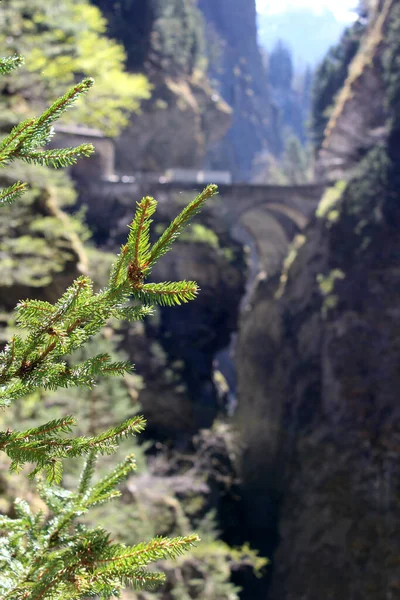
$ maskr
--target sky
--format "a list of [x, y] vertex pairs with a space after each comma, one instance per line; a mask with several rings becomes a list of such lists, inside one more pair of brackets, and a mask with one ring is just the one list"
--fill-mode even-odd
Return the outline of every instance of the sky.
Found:
[[257, 0], [257, 9], [259, 13], [267, 14], [272, 12], [275, 13], [283, 12], [290, 7], [305, 7], [313, 9], [317, 13], [329, 8], [337, 19], [344, 22], [349, 22], [354, 20], [354, 13], [351, 12], [358, 4], [357, 0]]

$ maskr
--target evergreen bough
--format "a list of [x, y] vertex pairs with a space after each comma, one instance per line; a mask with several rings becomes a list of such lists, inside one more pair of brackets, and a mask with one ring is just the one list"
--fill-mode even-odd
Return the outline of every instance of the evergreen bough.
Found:
[[[192, 547], [200, 539], [193, 535], [171, 539], [159, 538], [131, 547], [111, 540], [109, 534], [102, 528], [91, 529], [78, 520], [93, 507], [108, 502], [119, 495], [116, 486], [131, 473], [135, 466], [134, 457], [130, 456], [97, 482], [93, 483], [97, 455], [114, 453], [121, 438], [140, 433], [146, 424], [142, 417], [134, 416], [98, 435], [73, 437], [74, 417], [67, 415], [24, 431], [9, 430], [0, 432], [0, 448], [11, 460], [11, 471], [20, 471], [27, 462], [34, 465], [29, 477], [39, 476], [38, 491], [49, 512], [32, 512], [27, 502], [18, 499], [15, 506], [16, 518], [0, 516], [0, 597], [4, 600], [70, 600], [94, 597], [109, 598], [116, 596], [128, 585], [138, 589], [151, 590], [165, 580], [162, 573], [146, 569], [151, 562], [177, 557]], [[216, 193], [216, 186], [209, 186], [180, 213], [154, 245], [150, 244], [150, 227], [157, 204], [154, 199], [147, 197], [137, 204], [136, 214], [130, 228], [127, 243], [123, 245], [111, 272], [108, 286], [96, 294], [89, 276], [80, 276], [55, 304], [31, 299], [20, 302], [16, 308], [17, 325], [22, 332], [13, 336], [0, 355], [0, 406], [4, 407], [39, 389], [52, 390], [77, 386], [91, 388], [99, 376], [122, 376], [133, 368], [128, 362], [113, 362], [107, 354], [99, 354], [74, 365], [68, 358], [102, 329], [111, 317], [135, 321], [152, 313], [152, 303], [172, 307], [196, 298], [198, 288], [195, 282], [144, 283], [155, 262], [166, 253], [182, 230], [208, 199]], [[17, 159], [41, 165], [64, 167], [73, 164], [82, 156], [90, 156], [95, 149], [89, 144], [60, 150], [43, 150], [53, 135], [52, 124], [93, 86], [93, 79], [85, 79], [60, 98], [38, 117], [27, 120], [16, 126], [0, 145], [0, 167]], [[73, 492], [60, 487], [63, 459], [87, 456], [77, 490]], [[18, 182], [0, 192], [0, 203], [7, 204], [16, 201], [26, 190], [26, 184]], [[8, 74], [23, 63], [18, 56], [0, 60], [0, 73]]]

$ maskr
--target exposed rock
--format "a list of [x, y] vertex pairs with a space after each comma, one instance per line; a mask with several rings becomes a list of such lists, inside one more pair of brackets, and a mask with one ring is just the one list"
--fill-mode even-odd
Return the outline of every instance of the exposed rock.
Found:
[[[398, 402], [400, 346], [399, 228], [400, 220], [399, 170], [400, 166], [399, 56], [400, 3], [388, 0], [384, 53], [378, 45], [372, 58], [381, 65], [383, 98], [389, 114], [387, 142], [367, 152], [350, 182], [325, 199], [306, 235], [287, 262], [280, 281], [269, 279], [258, 284], [251, 311], [244, 317], [239, 342], [238, 371], [240, 412], [237, 420], [246, 449], [241, 461], [250, 537], [261, 549], [275, 543], [273, 521], [279, 512], [279, 540], [269, 600], [310, 600], [348, 598], [363, 600], [399, 597], [400, 518], [398, 502], [400, 486], [400, 411]], [[266, 598], [265, 588], [251, 598]], [[367, 84], [369, 78], [360, 76], [359, 85]]]
[[349, 68], [349, 73], [344, 86], [339, 94], [332, 114], [326, 129], [324, 142], [319, 154], [317, 168], [318, 176], [324, 180], [337, 180], [338, 178], [349, 177], [360, 159], [369, 149], [386, 138], [388, 131], [386, 124], [388, 116], [387, 106], [384, 100], [384, 88], [382, 62], [382, 58], [385, 48], [385, 38], [390, 18], [390, 3], [384, 3], [380, 0], [379, 7], [374, 9], [367, 33], [364, 37], [362, 46]]
[[201, 14], [193, 0], [172, 0], [168, 2], [153, 0], [141, 1], [91, 0], [100, 8], [107, 19], [109, 34], [121, 41], [126, 49], [128, 70], [146, 74], [152, 87], [150, 100], [142, 103], [140, 114], [132, 115], [130, 125], [122, 134], [117, 144], [117, 169], [125, 175], [144, 170], [157, 171], [176, 167], [203, 168], [208, 147], [223, 137], [232, 123], [231, 109], [211, 85], [205, 70], [206, 63], [204, 53], [204, 26]]
[[275, 599], [295, 598], [299, 594], [310, 600], [317, 600], [323, 594], [332, 600], [341, 597], [372, 599], [397, 593], [400, 523], [398, 515], [397, 497], [400, 481], [398, 458], [400, 450], [400, 415], [396, 390], [400, 383], [397, 365], [400, 357], [398, 304], [400, 299], [397, 258], [400, 250], [399, 239], [396, 229], [400, 215], [392, 211], [393, 192], [378, 183], [386, 166], [378, 161], [374, 168], [370, 157], [361, 178], [353, 180], [342, 197], [338, 221], [321, 220], [310, 233], [290, 272], [281, 304], [282, 348], [270, 367], [269, 383], [280, 377], [278, 392], [267, 396], [267, 404], [279, 402], [282, 412], [278, 417], [279, 438], [272, 441], [277, 472], [285, 465], [283, 480], [275, 472], [275, 481], [283, 495], [280, 526], [281, 543], [276, 558], [275, 578], [270, 598]]
[[172, 167], [201, 168], [204, 164], [205, 155], [208, 147], [224, 136], [231, 123], [231, 109], [211, 87], [204, 76], [198, 75], [177, 78], [157, 76], [153, 81], [152, 99], [143, 104], [141, 113], [132, 116], [131, 125], [121, 136], [117, 142], [117, 169], [125, 174], [142, 170], [159, 171]]

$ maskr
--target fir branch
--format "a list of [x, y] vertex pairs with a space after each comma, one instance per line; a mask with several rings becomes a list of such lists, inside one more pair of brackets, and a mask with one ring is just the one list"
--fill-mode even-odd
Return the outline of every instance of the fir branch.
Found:
[[109, 499], [110, 495], [114, 493], [115, 487], [121, 482], [135, 469], [136, 465], [134, 455], [132, 454], [125, 458], [125, 460], [119, 464], [109, 473], [105, 476], [91, 488], [86, 495], [86, 505], [90, 507], [101, 504]]
[[[93, 294], [93, 282], [86, 276], [79, 277], [54, 306], [36, 301], [23, 301], [17, 307], [18, 322], [31, 331], [25, 341], [15, 338], [18, 343], [10, 359], [9, 348], [0, 354], [0, 384], [7, 384], [0, 388], [0, 401], [5, 405], [41, 387], [52, 389], [74, 385], [93, 385], [95, 377], [101, 373], [101, 362], [92, 360], [74, 369], [67, 369], [63, 357], [79, 348], [101, 329], [112, 315], [133, 319], [142, 317], [150, 311], [147, 303], [155, 303], [164, 306], [173, 306], [193, 300], [199, 291], [195, 282], [185, 282], [144, 284], [141, 279], [145, 275], [135, 272], [132, 259], [141, 261], [141, 252], [147, 252], [150, 217], [153, 213], [155, 202], [151, 199], [144, 199], [139, 205], [129, 239], [129, 243], [122, 248], [121, 253], [111, 272], [109, 287], [97, 294]], [[169, 233], [158, 247], [163, 252], [165, 248], [206, 199], [216, 192], [211, 185], [168, 228]], [[126, 364], [107, 365], [102, 374], [121, 374], [129, 369]], [[141, 308], [124, 307], [124, 303], [133, 295], [146, 305]], [[133, 236], [133, 231], [142, 236], [142, 243]]]
[[138, 299], [145, 299], [153, 303], [163, 306], [173, 306], [188, 302], [195, 299], [199, 291], [198, 285], [194, 282], [180, 281], [182, 282], [171, 282], [144, 284], [140, 288], [135, 294]]
[[140, 416], [135, 416], [99, 435], [91, 439], [89, 438], [91, 447], [96, 448], [110, 441], [114, 443], [124, 437], [134, 434], [139, 434], [144, 431], [146, 422], [144, 418]]
[[[61, 482], [64, 458], [87, 457], [77, 491], [73, 492], [42, 483], [41, 496], [54, 516], [47, 521], [41, 512], [33, 513], [26, 502], [21, 501], [16, 504], [17, 519], [0, 518], [0, 528], [6, 531], [1, 540], [0, 596], [5, 600], [75, 600], [97, 596], [107, 598], [119, 595], [125, 583], [140, 589], [152, 589], [166, 578], [164, 574], [147, 572], [147, 564], [165, 558], [177, 558], [199, 540], [195, 535], [170, 540], [156, 539], [130, 548], [111, 541], [107, 532], [100, 528], [92, 530], [77, 520], [94, 506], [102, 504], [119, 495], [117, 485], [129, 476], [135, 466], [133, 454], [92, 485], [97, 454], [110, 454], [116, 450], [121, 439], [141, 432], [146, 424], [142, 417], [134, 416], [98, 435], [72, 437], [75, 418], [66, 416], [26, 430], [0, 432], [0, 448], [11, 460], [11, 471], [19, 471], [26, 462], [33, 465], [32, 477], [43, 472], [49, 482]], [[155, 261], [166, 253], [183, 228], [216, 191], [216, 186], [208, 186], [171, 224], [152, 248], [150, 242], [150, 227], [157, 203], [148, 197], [139, 202], [127, 241], [111, 271], [108, 288], [94, 294], [92, 281], [87, 277], [79, 277], [55, 304], [34, 300], [21, 301], [17, 308], [17, 326], [26, 330], [27, 336], [15, 335], [0, 355], [0, 405], [6, 405], [38, 390], [74, 386], [92, 386], [99, 376], [125, 375], [133, 366], [124, 361], [114, 361], [104, 352], [72, 366], [64, 358], [81, 347], [102, 329], [112, 316], [136, 321], [152, 313], [151, 302], [167, 306], [188, 302], [196, 297], [198, 289], [194, 282], [144, 283]], [[30, 163], [59, 167], [73, 165], [80, 156], [88, 156], [94, 151], [91, 145], [51, 150], [43, 149], [54, 133], [52, 124], [93, 85], [93, 79], [85, 79], [56, 101], [36, 119], [29, 119], [18, 125], [0, 142], [0, 167], [18, 158]], [[18, 182], [0, 193], [0, 204], [8, 203], [20, 197], [26, 185]], [[21, 64], [21, 58], [0, 59], [0, 73], [8, 73]], [[144, 305], [128, 305], [132, 296]]]
[[55, 433], [67, 433], [71, 431], [73, 426], [76, 425], [76, 420], [71, 416], [67, 416], [56, 420], [54, 420], [40, 426], [19, 432], [14, 432], [9, 430], [6, 432], [0, 432], [0, 449], [4, 449], [9, 444], [21, 441], [25, 443], [29, 442], [32, 438], [39, 439], [52, 435]]
[[35, 118], [31, 118], [21, 122], [12, 129], [9, 135], [5, 137], [2, 141], [0, 145], [0, 164], [3, 163], [3, 166], [9, 162], [12, 156], [20, 142], [26, 136], [32, 136], [32, 129], [35, 124], [36, 120]]
[[24, 58], [20, 56], [15, 55], [10, 57], [4, 57], [0, 59], [0, 75], [7, 75], [24, 64]]
[[[88, 78], [73, 87], [64, 95], [57, 100], [36, 119], [29, 119], [16, 126], [0, 145], [0, 163], [6, 164], [12, 159], [23, 157], [26, 159], [30, 155], [38, 148], [44, 146], [51, 138], [54, 132], [50, 126], [84, 94], [93, 86], [95, 80]], [[44, 158], [42, 153], [39, 153], [39, 164], [43, 164]]]
[[218, 189], [216, 185], [209, 185], [205, 190], [192, 201], [174, 220], [151, 249], [148, 261], [142, 266], [147, 269], [150, 269], [159, 258], [168, 252], [172, 244], [177, 238], [184, 228], [196, 214], [198, 214], [207, 200], [216, 195]]
[[148, 543], [142, 543], [134, 547], [128, 548], [122, 546], [116, 545], [107, 549], [105, 557], [98, 560], [98, 564], [106, 563], [110, 563], [110, 570], [115, 569], [116, 565], [121, 562], [126, 564], [134, 560], [135, 565], [141, 566], [145, 566], [151, 562], [168, 559], [175, 559], [183, 554], [200, 541], [196, 533], [185, 537], [177, 537], [172, 539], [159, 537], [152, 540]]
[[86, 78], [72, 88], [65, 94], [59, 98], [46, 110], [42, 114], [35, 122], [35, 128], [37, 130], [43, 127], [47, 127], [53, 123], [61, 117], [63, 113], [67, 111], [81, 96], [87, 93], [94, 84], [94, 79], [90, 78]]
[[91, 450], [85, 462], [85, 464], [80, 477], [77, 492], [80, 497], [84, 495], [88, 490], [90, 486], [95, 470], [97, 459], [98, 454], [96, 450]]
[[90, 456], [94, 452], [104, 454], [111, 454], [115, 452], [121, 439], [130, 436], [141, 433], [145, 427], [145, 420], [139, 416], [132, 417], [120, 424], [96, 436], [70, 438], [58, 437], [62, 434], [69, 433], [76, 423], [73, 417], [67, 416], [38, 427], [23, 431], [14, 432], [9, 430], [0, 434], [0, 450], [3, 450], [12, 461], [10, 470], [15, 472], [19, 471], [22, 465], [27, 462], [37, 465], [28, 477], [32, 478], [42, 471], [46, 471], [46, 476], [49, 481], [60, 481], [62, 474], [62, 466], [61, 459], [78, 457], [86, 454]]
[[154, 315], [154, 309], [151, 305], [149, 306], [144, 305], [142, 306], [138, 306], [118, 307], [113, 310], [112, 315], [116, 318], [123, 321], [135, 322], [139, 320], [142, 320], [147, 317]]
[[136, 276], [141, 280], [145, 274], [141, 274], [142, 266], [148, 258], [150, 247], [150, 226], [152, 222], [151, 217], [154, 213], [158, 204], [152, 197], [144, 197], [141, 202], [137, 204], [137, 208], [135, 218], [130, 227], [130, 231], [127, 244], [130, 250], [131, 264], [131, 270], [136, 272]]
[[19, 303], [16, 308], [16, 320], [19, 325], [24, 328], [36, 328], [42, 326], [44, 322], [49, 322], [49, 320], [55, 316], [56, 308], [51, 304], [47, 302], [38, 300], [26, 300]]
[[43, 166], [49, 166], [55, 168], [63, 168], [73, 166], [81, 157], [90, 157], [95, 151], [93, 144], [84, 144], [74, 148], [67, 148], [43, 151], [32, 151], [28, 153], [19, 152], [16, 156], [28, 163], [33, 164], [37, 164]]
[[114, 290], [118, 290], [120, 286], [126, 282], [126, 275], [125, 270], [128, 269], [129, 263], [129, 249], [127, 243], [121, 247], [120, 253], [117, 257], [116, 261], [113, 265], [111, 269], [109, 281], [108, 289]]
[[18, 181], [12, 185], [0, 191], [0, 205], [4, 205], [13, 203], [13, 202], [21, 197], [25, 193], [28, 188], [27, 184]]

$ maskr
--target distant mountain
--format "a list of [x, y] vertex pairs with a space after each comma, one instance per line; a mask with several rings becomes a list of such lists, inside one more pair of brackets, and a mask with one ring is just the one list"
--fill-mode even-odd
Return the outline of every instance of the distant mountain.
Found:
[[297, 68], [307, 65], [314, 66], [323, 58], [329, 48], [337, 42], [346, 26], [345, 22], [337, 20], [332, 12], [327, 9], [318, 13], [306, 8], [299, 8], [293, 7], [281, 13], [258, 14], [259, 39], [260, 45], [268, 50], [272, 49], [278, 40], [282, 40], [292, 51]]

